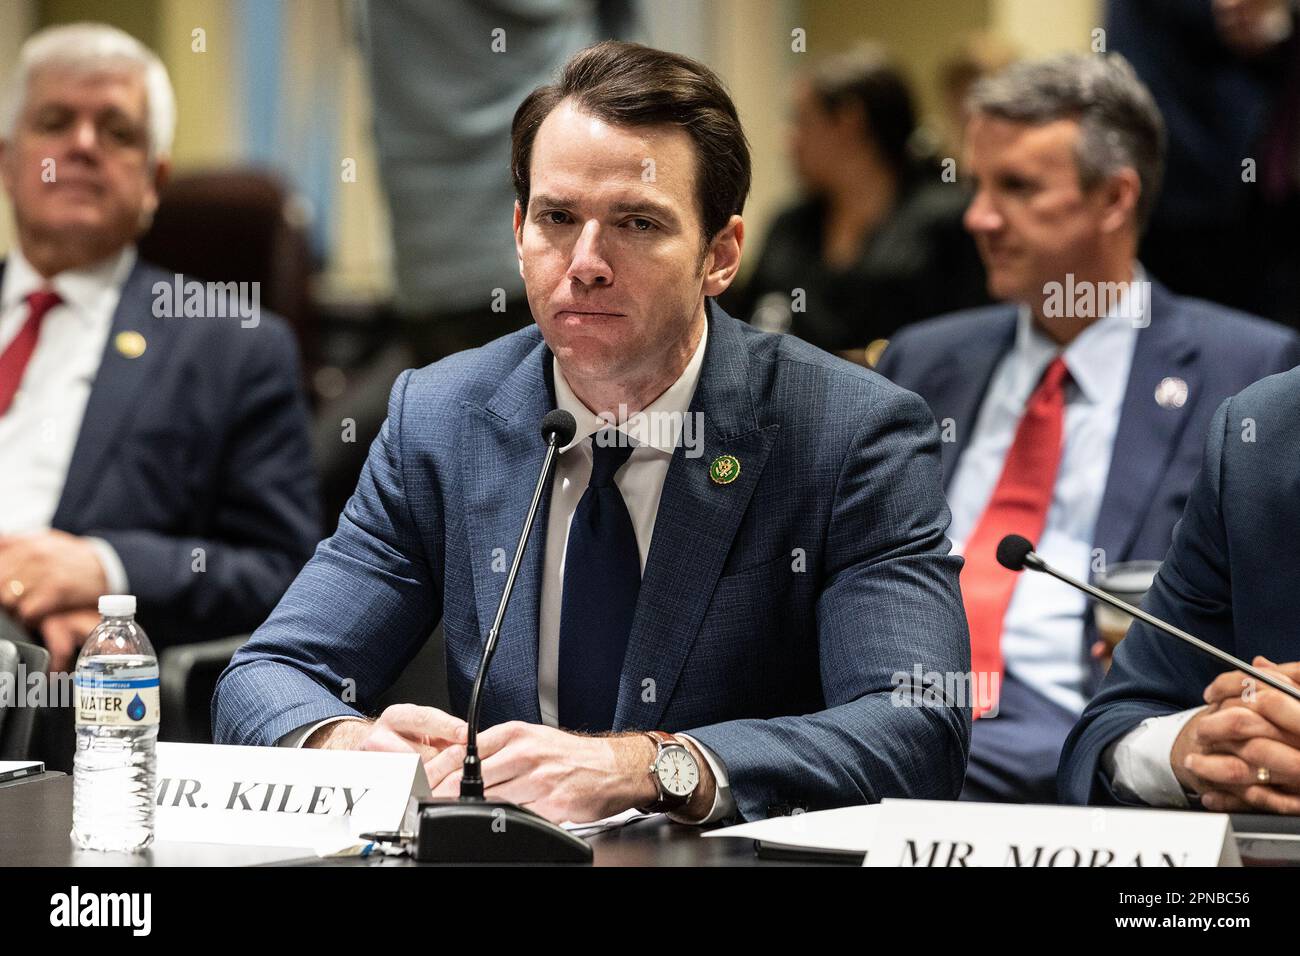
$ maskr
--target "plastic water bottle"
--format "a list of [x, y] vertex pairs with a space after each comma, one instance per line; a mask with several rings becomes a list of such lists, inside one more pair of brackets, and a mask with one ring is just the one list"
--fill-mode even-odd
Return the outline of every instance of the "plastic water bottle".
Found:
[[155, 652], [143, 629], [134, 621], [136, 598], [130, 595], [101, 595], [98, 608], [103, 619], [87, 639], [78, 658], [75, 677], [76, 733], [74, 776], [73, 839], [84, 849], [132, 852], [144, 849], [153, 842], [156, 768], [155, 745], [159, 727], [159, 669]]

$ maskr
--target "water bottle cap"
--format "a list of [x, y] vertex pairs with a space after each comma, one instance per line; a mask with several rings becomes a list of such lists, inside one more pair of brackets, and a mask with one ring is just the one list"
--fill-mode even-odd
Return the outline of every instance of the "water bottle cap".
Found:
[[136, 612], [136, 597], [132, 595], [102, 595], [98, 602], [98, 610], [101, 615], [107, 617], [119, 617], [134, 616]]

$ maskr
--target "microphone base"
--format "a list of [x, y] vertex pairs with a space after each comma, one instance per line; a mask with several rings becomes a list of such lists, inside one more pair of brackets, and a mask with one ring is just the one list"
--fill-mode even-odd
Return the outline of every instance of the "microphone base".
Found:
[[415, 860], [424, 863], [562, 863], [591, 864], [594, 852], [588, 843], [535, 813], [517, 805], [501, 801], [452, 798], [423, 801], [419, 804]]

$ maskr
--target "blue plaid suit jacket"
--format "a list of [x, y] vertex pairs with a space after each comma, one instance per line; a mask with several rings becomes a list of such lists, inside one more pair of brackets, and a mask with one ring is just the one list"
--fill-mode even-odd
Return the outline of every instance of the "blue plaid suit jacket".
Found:
[[[840, 361], [792, 337], [762, 334], [722, 313], [708, 301], [709, 341], [691, 410], [703, 414], [704, 455], [692, 458], [679, 446], [666, 477], [621, 680], [614, 730], [655, 728], [691, 734], [723, 759], [740, 814], [759, 819], [775, 808], [820, 808], [876, 801], [888, 796], [955, 798], [961, 788], [969, 743], [970, 713], [963, 706], [897, 706], [919, 672], [967, 672], [968, 636], [957, 583], [961, 559], [949, 553], [937, 429], [924, 401], [872, 373]], [[550, 354], [536, 326], [399, 377], [392, 390], [389, 415], [335, 533], [321, 545], [275, 611], [223, 673], [212, 702], [216, 742], [269, 746], [293, 729], [331, 716], [361, 714], [393, 682], [440, 619], [445, 633], [452, 709], [463, 716], [481, 648], [505, 582], [493, 552], [512, 554], [544, 454], [537, 423], [555, 404]], [[537, 634], [546, 516], [542, 513], [522, 566], [485, 691], [484, 726], [513, 719], [539, 723]], [[735, 482], [720, 487], [707, 477], [711, 460], [722, 453], [736, 456], [743, 466]]]

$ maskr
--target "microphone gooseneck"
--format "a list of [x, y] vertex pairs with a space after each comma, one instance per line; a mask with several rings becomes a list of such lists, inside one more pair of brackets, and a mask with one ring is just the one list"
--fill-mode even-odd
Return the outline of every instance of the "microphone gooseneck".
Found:
[[1300, 689], [1285, 683], [1281, 680], [1241, 660], [1225, 651], [1091, 585], [1077, 580], [1050, 566], [1035, 553], [1031, 542], [1019, 535], [1007, 535], [998, 543], [997, 560], [1005, 567], [1014, 571], [1025, 569], [1043, 572], [1084, 593], [1194, 647], [1204, 653], [1300, 701]]
[[477, 747], [477, 739], [482, 691], [488, 669], [496, 648], [501, 627], [541, 499], [546, 487], [558, 450], [571, 442], [576, 432], [577, 426], [573, 414], [557, 408], [548, 413], [541, 422], [540, 431], [546, 446], [545, 458], [507, 577], [501, 599], [491, 628], [488, 635], [472, 689], [468, 709], [466, 754], [464, 759], [460, 792], [461, 799], [480, 800], [484, 799], [484, 787]]

